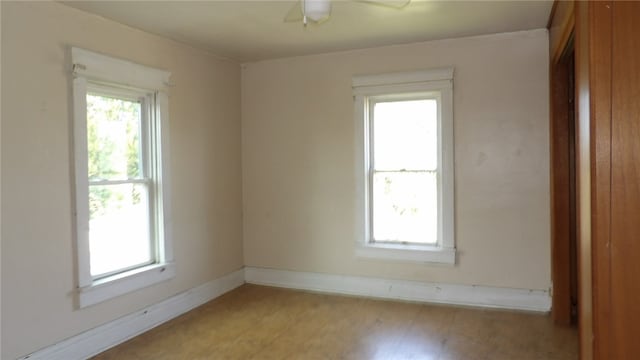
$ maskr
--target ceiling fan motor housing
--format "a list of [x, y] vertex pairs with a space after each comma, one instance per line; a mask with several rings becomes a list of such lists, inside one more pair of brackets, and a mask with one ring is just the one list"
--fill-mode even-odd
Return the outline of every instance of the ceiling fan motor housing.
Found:
[[318, 21], [322, 20], [330, 15], [331, 8], [331, 4], [329, 0], [303, 0], [303, 14], [308, 18], [314, 21]]

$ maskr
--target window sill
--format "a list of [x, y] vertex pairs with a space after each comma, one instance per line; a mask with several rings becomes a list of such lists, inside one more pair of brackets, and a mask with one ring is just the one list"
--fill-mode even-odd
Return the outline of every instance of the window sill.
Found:
[[94, 281], [92, 284], [78, 289], [79, 305], [81, 309], [116, 297], [124, 294], [168, 280], [175, 276], [175, 263], [162, 263], [160, 264], [154, 264], [115, 275]]
[[377, 259], [395, 261], [401, 261], [427, 263], [435, 263], [455, 265], [456, 259], [456, 252], [455, 248], [445, 248], [434, 246], [424, 245], [366, 244], [368, 245], [359, 244], [356, 248], [356, 257]]

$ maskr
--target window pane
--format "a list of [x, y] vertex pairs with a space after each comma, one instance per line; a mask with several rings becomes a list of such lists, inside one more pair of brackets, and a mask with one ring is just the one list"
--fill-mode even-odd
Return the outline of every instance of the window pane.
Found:
[[140, 178], [142, 174], [140, 141], [141, 125], [141, 103], [128, 100], [111, 98], [93, 94], [87, 94], [87, 131], [88, 153], [88, 174], [89, 180], [118, 180]]
[[373, 155], [376, 170], [398, 170], [402, 169], [413, 170], [437, 170], [437, 101], [433, 99], [423, 100], [384, 102], [376, 103], [374, 108], [373, 121]]
[[437, 244], [437, 174], [433, 172], [386, 172], [382, 173], [375, 173], [373, 179], [373, 237], [375, 241], [392, 241], [433, 244]]
[[153, 258], [149, 231], [148, 188], [145, 184], [122, 184], [118, 185], [95, 185], [89, 187], [90, 217], [90, 231], [89, 235], [90, 245], [90, 261], [91, 275], [95, 276], [134, 266], [151, 262]]

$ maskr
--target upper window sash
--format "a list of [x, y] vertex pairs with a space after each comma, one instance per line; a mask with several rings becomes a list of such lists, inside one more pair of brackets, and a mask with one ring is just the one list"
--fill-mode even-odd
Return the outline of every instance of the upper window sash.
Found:
[[130, 183], [136, 180], [149, 184], [153, 178], [152, 174], [154, 165], [151, 160], [152, 156], [151, 143], [151, 125], [154, 114], [153, 107], [155, 103], [155, 93], [147, 90], [127, 88], [116, 85], [111, 86], [88, 81], [85, 86], [87, 95], [91, 94], [106, 97], [140, 103], [140, 160], [140, 173], [137, 177], [122, 179], [88, 179], [90, 185], [105, 184]]
[[154, 91], [114, 84], [93, 80], [90, 79], [87, 84], [87, 93], [89, 93], [112, 98], [126, 100], [134, 102], [147, 102], [149, 105], [149, 100], [153, 95]]
[[375, 117], [375, 106], [380, 103], [393, 102], [423, 100], [435, 100], [437, 105], [437, 133], [440, 134], [441, 102], [441, 91], [431, 91], [427, 92], [390, 94], [367, 96], [363, 97], [367, 108], [367, 113], [364, 115], [367, 129], [368, 139], [368, 144], [365, 155], [368, 159], [369, 166], [368, 168], [369, 172], [388, 171], [439, 171], [442, 162], [441, 145], [441, 137], [436, 135], [437, 147], [437, 163], [435, 168], [388, 168], [380, 169], [376, 167], [376, 163], [374, 147], [375, 125], [374, 127]]

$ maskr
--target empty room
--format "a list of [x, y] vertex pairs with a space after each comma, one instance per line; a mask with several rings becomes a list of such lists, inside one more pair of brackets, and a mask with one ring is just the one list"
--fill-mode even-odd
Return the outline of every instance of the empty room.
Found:
[[488, 359], [540, 360], [635, 359], [640, 352], [640, 281], [640, 76], [640, 2], [584, 1], [287, 0], [283, 1], [11, 1], [0, 1], [1, 35], [1, 343], [1, 360], [162, 359]]

